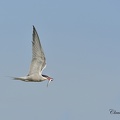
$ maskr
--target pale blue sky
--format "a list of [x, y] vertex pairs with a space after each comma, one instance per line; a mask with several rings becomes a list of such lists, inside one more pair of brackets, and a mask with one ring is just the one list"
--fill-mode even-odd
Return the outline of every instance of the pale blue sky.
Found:
[[[120, 120], [120, 115], [112, 115], [109, 113], [109, 109], [114, 109], [120, 112], [120, 14], [120, 1], [118, 0], [67, 0], [19, 0], [21, 1], [13, 0], [0, 0], [0, 7], [0, 53], [1, 57], [0, 62], [0, 117], [1, 120], [67, 120]], [[40, 83], [28, 83], [20, 81], [15, 81], [3, 76], [23, 76], [28, 74], [31, 57], [32, 25], [36, 26], [47, 60], [47, 66], [43, 73], [54, 78], [54, 81], [50, 84], [48, 88], [46, 87], [47, 81]]]

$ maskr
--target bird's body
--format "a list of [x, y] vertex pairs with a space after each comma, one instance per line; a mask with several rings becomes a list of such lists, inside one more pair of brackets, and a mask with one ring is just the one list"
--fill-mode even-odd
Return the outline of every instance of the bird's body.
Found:
[[36, 73], [35, 74], [27, 76], [21, 77], [14, 77], [15, 80], [21, 80], [27, 82], [41, 82], [45, 80], [46, 80], [48, 79]]
[[30, 67], [29, 74], [27, 76], [21, 77], [14, 77], [15, 80], [20, 80], [28, 82], [41, 82], [45, 80], [48, 80], [49, 82], [53, 80], [54, 79], [46, 75], [42, 75], [42, 72], [43, 70], [46, 66], [46, 59], [41, 45], [39, 37], [36, 30], [34, 26], [33, 27], [33, 33], [32, 48], [32, 59]]

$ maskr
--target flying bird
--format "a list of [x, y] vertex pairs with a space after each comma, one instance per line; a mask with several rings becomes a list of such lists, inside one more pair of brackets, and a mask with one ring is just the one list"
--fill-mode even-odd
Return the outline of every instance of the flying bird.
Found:
[[52, 80], [53, 82], [53, 78], [52, 78], [47, 75], [43, 75], [42, 72], [43, 70], [46, 66], [46, 59], [43, 51], [42, 46], [40, 42], [40, 40], [37, 32], [34, 26], [33, 27], [33, 32], [32, 37], [33, 35], [32, 46], [32, 59], [29, 72], [27, 76], [21, 77], [14, 77], [13, 79], [17, 80], [21, 80], [27, 82], [41, 82], [47, 80], [48, 80], [47, 87], [48, 85]]

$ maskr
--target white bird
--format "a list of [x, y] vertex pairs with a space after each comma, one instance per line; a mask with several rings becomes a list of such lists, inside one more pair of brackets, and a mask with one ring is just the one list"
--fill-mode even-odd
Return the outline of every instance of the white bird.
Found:
[[34, 26], [33, 27], [33, 34], [32, 49], [32, 59], [30, 67], [29, 74], [27, 76], [21, 77], [14, 77], [15, 80], [21, 80], [27, 82], [41, 82], [47, 80], [48, 80], [47, 87], [49, 82], [50, 83], [52, 80], [53, 82], [53, 78], [49, 77], [50, 76], [44, 75], [42, 73], [43, 70], [46, 66], [46, 59], [41, 45], [39, 37], [36, 30]]

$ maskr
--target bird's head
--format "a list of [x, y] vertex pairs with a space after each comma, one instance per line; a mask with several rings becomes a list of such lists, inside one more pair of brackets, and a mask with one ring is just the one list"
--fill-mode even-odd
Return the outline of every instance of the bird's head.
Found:
[[47, 87], [48, 85], [52, 80], [53, 82], [53, 78], [50, 77], [46, 75], [41, 74], [43, 75], [42, 76], [46, 78], [47, 81], [48, 79]]

